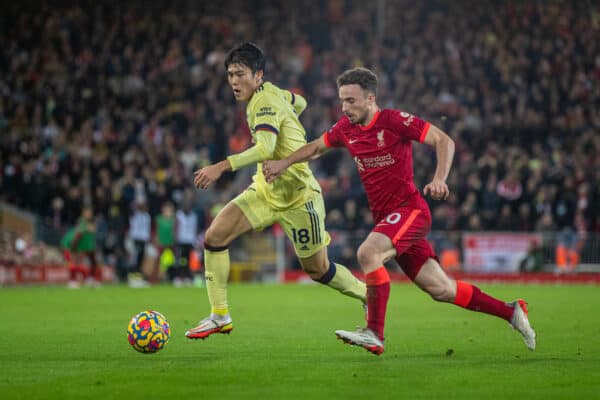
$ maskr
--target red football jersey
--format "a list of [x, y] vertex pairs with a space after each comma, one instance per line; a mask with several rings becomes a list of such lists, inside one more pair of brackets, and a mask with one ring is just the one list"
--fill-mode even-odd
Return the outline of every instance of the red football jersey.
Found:
[[376, 113], [368, 126], [352, 124], [346, 116], [342, 117], [329, 131], [325, 132], [323, 136], [325, 143], [328, 147], [346, 147], [350, 152], [355, 162], [362, 182], [364, 186], [375, 221], [379, 221], [394, 210], [402, 206], [418, 202], [420, 194], [414, 183], [413, 163], [412, 158], [412, 141], [423, 141], [430, 125], [429, 123], [403, 111], [385, 109]]

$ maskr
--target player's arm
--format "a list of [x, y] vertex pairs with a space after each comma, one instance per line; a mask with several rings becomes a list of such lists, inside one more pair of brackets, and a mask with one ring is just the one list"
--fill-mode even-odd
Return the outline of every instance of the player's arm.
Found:
[[322, 135], [321, 137], [308, 143], [285, 158], [278, 160], [268, 160], [263, 163], [263, 173], [267, 182], [273, 182], [286, 169], [293, 164], [316, 159], [326, 152], [327, 152], [328, 148]]
[[274, 153], [278, 133], [267, 130], [258, 130], [255, 135], [255, 145], [241, 153], [229, 156], [226, 160], [210, 165], [194, 172], [194, 183], [197, 188], [206, 189], [210, 184], [219, 179], [222, 174], [226, 171], [235, 171], [249, 165], [253, 165], [259, 162], [272, 158]]
[[292, 105], [293, 105], [295, 113], [299, 116], [305, 109], [307, 107], [307, 103], [306, 99], [302, 96], [301, 95], [292, 93], [293, 99]]
[[292, 105], [294, 109], [294, 112], [299, 116], [304, 111], [307, 106], [307, 102], [306, 99], [302, 96], [296, 93], [289, 91], [285, 90], [285, 97]]
[[455, 147], [454, 141], [443, 131], [433, 125], [430, 125], [423, 141], [423, 143], [427, 144], [435, 148], [437, 160], [435, 173], [431, 182], [424, 187], [424, 194], [427, 195], [429, 193], [434, 200], [445, 200], [449, 195], [449, 190], [447, 186], [446, 181], [450, 171], [454, 155]]

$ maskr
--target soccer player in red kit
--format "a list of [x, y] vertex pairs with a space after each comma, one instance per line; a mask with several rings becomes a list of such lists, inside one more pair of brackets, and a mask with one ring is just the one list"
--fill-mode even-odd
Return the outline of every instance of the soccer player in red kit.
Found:
[[377, 77], [370, 69], [354, 68], [343, 73], [336, 79], [344, 115], [328, 132], [283, 159], [263, 163], [263, 172], [268, 182], [273, 182], [289, 165], [316, 158], [332, 147], [346, 147], [353, 157], [366, 192], [376, 225], [358, 249], [357, 256], [367, 281], [367, 327], [352, 331], [336, 330], [336, 335], [346, 343], [360, 346], [377, 355], [384, 352], [384, 322], [390, 290], [390, 279], [383, 264], [393, 257], [411, 280], [435, 300], [453, 303], [464, 308], [497, 316], [509, 322], [523, 337], [528, 349], [536, 349], [535, 333], [529, 324], [526, 303], [521, 299], [507, 303], [491, 297], [472, 284], [451, 279], [439, 265], [436, 255], [425, 238], [431, 227], [431, 214], [428, 206], [413, 182], [412, 142], [417, 141], [435, 147], [437, 159], [436, 170], [432, 181], [425, 186], [423, 192], [436, 200], [445, 200], [449, 194], [446, 180], [450, 170], [454, 153], [454, 141], [437, 127], [406, 112], [388, 109], [380, 110], [376, 102]]

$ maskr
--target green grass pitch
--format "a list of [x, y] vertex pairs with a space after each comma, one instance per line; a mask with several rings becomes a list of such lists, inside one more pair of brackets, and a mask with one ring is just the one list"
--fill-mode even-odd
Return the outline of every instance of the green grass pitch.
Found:
[[[5, 399], [210, 399], [483, 399], [600, 399], [600, 288], [593, 286], [479, 285], [489, 293], [507, 301], [521, 296], [529, 301], [531, 323], [538, 332], [538, 349], [534, 352], [528, 351], [519, 335], [502, 320], [433, 301], [410, 283], [392, 286], [386, 329], [386, 352], [379, 357], [335, 339], [334, 329], [352, 329], [363, 322], [362, 309], [357, 301], [316, 285], [239, 285], [230, 285], [230, 304], [235, 327], [231, 335], [215, 335], [204, 341], [191, 341], [184, 337], [184, 331], [207, 313], [208, 301], [204, 289], [163, 286], [137, 290], [119, 286], [74, 290], [56, 287], [0, 288], [0, 398]], [[126, 339], [127, 323], [133, 315], [146, 309], [155, 309], [163, 313], [171, 324], [172, 336], [168, 347], [156, 354], [139, 354], [131, 348]]]

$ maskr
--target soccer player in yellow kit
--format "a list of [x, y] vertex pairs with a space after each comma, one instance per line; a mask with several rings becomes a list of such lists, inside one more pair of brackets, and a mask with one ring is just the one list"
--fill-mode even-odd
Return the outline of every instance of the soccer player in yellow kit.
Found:
[[198, 188], [205, 189], [219, 178], [223, 172], [258, 164], [252, 183], [247, 189], [227, 204], [211, 223], [205, 234], [204, 253], [206, 285], [211, 307], [211, 314], [186, 332], [186, 337], [193, 339], [203, 339], [214, 333], [229, 333], [233, 328], [227, 300], [227, 283], [230, 267], [228, 245], [240, 235], [251, 230], [259, 230], [278, 222], [294, 245], [295, 251], [305, 272], [314, 280], [327, 285], [346, 295], [359, 299], [364, 303], [366, 299], [366, 285], [353, 276], [345, 266], [328, 261], [327, 250], [330, 238], [324, 227], [325, 209], [321, 189], [308, 166], [307, 162], [295, 164], [286, 170], [276, 182], [267, 183], [262, 172], [261, 161], [284, 158], [306, 144], [306, 133], [298, 118], [306, 106], [306, 99], [263, 80], [265, 61], [262, 51], [252, 43], [244, 43], [231, 49], [224, 62], [229, 82], [236, 100], [248, 103], [246, 113], [254, 144], [244, 152], [230, 156], [225, 160], [200, 169], [194, 173], [194, 183]]

